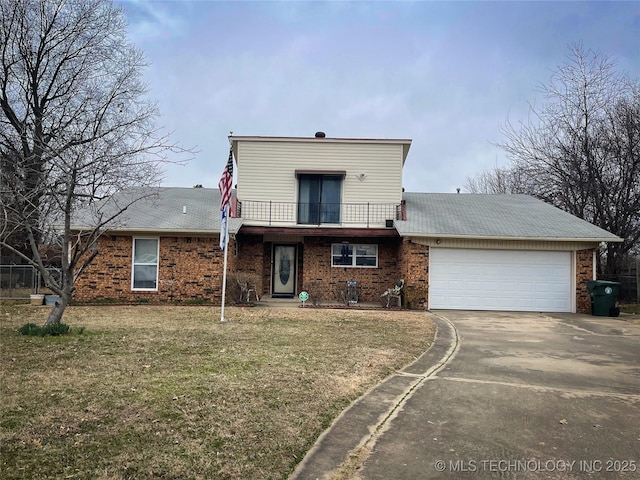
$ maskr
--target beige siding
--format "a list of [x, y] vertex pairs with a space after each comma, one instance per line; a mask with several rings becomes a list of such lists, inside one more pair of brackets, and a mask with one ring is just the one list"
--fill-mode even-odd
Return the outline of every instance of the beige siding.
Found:
[[527, 250], [542, 250], [573, 251], [597, 248], [599, 244], [592, 242], [561, 242], [530, 240], [532, 241], [520, 240], [509, 241], [505, 240], [463, 239], [445, 239], [412, 237], [411, 242], [418, 244], [446, 248], [486, 249], [504, 249]]
[[[240, 201], [290, 202], [295, 203], [297, 198], [296, 170], [312, 170], [345, 171], [342, 203], [400, 203], [402, 195], [402, 176], [403, 148], [402, 144], [318, 142], [265, 142], [255, 141], [245, 142], [239, 141], [237, 145], [238, 170], [237, 175], [237, 194]], [[363, 181], [358, 178], [358, 173], [366, 173]]]

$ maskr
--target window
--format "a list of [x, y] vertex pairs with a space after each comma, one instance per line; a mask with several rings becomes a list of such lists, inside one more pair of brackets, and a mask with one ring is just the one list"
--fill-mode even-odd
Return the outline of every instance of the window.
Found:
[[356, 244], [342, 243], [340, 244], [332, 244], [332, 266], [337, 267], [378, 267], [378, 246], [371, 244]]
[[298, 223], [305, 224], [340, 223], [340, 213], [341, 199], [342, 179], [342, 175], [332, 175], [300, 174], [298, 178], [299, 184], [298, 217]]
[[134, 238], [133, 245], [132, 290], [157, 290], [158, 278], [158, 258], [159, 240], [151, 238]]

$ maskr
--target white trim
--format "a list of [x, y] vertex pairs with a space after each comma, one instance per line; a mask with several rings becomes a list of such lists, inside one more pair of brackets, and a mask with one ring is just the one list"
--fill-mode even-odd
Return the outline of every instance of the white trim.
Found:
[[[134, 228], [126, 229], [124, 228], [120, 229], [116, 228], [105, 231], [105, 235], [133, 235], [140, 234], [144, 235], [153, 234], [160, 234], [163, 236], [176, 236], [180, 237], [189, 236], [199, 236], [215, 238], [219, 236], [220, 232], [220, 229], [214, 230], [215, 229], [202, 230], [180, 229], [170, 229], [146, 228]], [[230, 228], [230, 233], [237, 233], [232, 231]], [[238, 219], [231, 217], [235, 220]]]
[[[137, 292], [153, 292], [158, 291], [159, 279], [159, 268], [160, 258], [159, 254], [160, 244], [160, 237], [132, 237], [132, 246], [131, 269], [131, 290]], [[156, 240], [157, 243], [156, 258], [157, 259], [155, 264], [156, 268], [156, 288], [134, 288], [134, 275], [136, 263], [135, 262], [135, 248], [136, 240]], [[136, 264], [139, 265], [154, 265], [152, 264]]]
[[503, 250], [550, 250], [573, 251], [597, 248], [597, 242], [587, 242], [567, 241], [563, 242], [557, 241], [531, 240], [532, 241], [524, 240], [473, 239], [430, 237], [409, 237], [409, 242], [436, 248], [449, 248]]
[[571, 251], [571, 293], [572, 291], [571, 298], [571, 313], [577, 313], [577, 299], [576, 301], [577, 295], [577, 251]]
[[592, 253], [592, 280], [596, 281], [597, 273], [597, 258], [596, 249], [594, 249]]
[[312, 142], [323, 143], [364, 143], [387, 144], [406, 144], [410, 145], [412, 143], [412, 139], [389, 138], [390, 139], [370, 138], [328, 137], [293, 137], [247, 136], [229, 136], [230, 142], [301, 142], [308, 143]]
[[[332, 243], [330, 251], [331, 261], [331, 268], [367, 268], [369, 269], [374, 268], [378, 268], [379, 264], [379, 244], [350, 243], [346, 244], [352, 247], [352, 261], [351, 265], [334, 265], [333, 262], [334, 255], [333, 254], [333, 249], [334, 245], [342, 246], [342, 243]], [[375, 265], [357, 265], [357, 258], [373, 258], [372, 254], [358, 257], [356, 253], [356, 246], [370, 246], [375, 247]]]
[[424, 239], [425, 242], [430, 240], [441, 239], [455, 239], [475, 241], [476, 240], [513, 241], [534, 241], [557, 242], [583, 242], [596, 243], [607, 242], [622, 243], [624, 239], [614, 236], [606, 238], [596, 237], [534, 237], [504, 236], [470, 235], [448, 234], [425, 233], [415, 232], [407, 232], [403, 231], [402, 221], [396, 221], [395, 225], [401, 237], [411, 239], [418, 243], [418, 239]]

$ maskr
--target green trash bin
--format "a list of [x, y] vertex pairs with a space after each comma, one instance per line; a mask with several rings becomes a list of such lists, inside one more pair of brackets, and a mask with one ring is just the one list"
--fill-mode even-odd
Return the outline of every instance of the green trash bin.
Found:
[[592, 315], [597, 316], [604, 316], [617, 317], [620, 312], [616, 306], [616, 301], [619, 294], [621, 284], [617, 282], [598, 280], [587, 282], [587, 290], [591, 297]]

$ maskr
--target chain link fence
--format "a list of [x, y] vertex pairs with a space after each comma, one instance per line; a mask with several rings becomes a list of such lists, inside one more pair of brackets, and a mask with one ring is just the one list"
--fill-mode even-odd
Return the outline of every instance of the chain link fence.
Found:
[[[46, 288], [42, 281], [41, 276], [35, 267], [28, 265], [0, 265], [0, 298], [7, 299], [29, 299], [31, 294], [40, 293], [44, 293], [42, 290]], [[60, 269], [52, 267], [48, 269], [50, 274], [56, 278], [60, 277]]]

